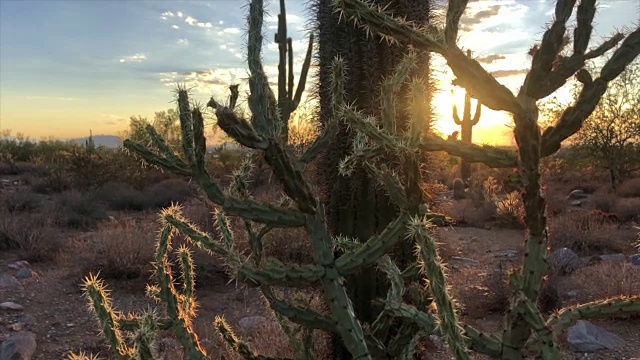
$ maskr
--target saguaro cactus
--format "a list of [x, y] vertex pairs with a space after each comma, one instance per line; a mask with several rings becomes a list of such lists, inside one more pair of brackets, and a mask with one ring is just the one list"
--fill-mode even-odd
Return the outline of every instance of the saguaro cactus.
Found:
[[[478, 124], [481, 114], [482, 103], [478, 100], [476, 103], [475, 111], [473, 115], [471, 113], [471, 94], [467, 91], [465, 91], [465, 95], [462, 118], [459, 116], [457, 106], [454, 101], [452, 114], [455, 124], [461, 127], [461, 140], [469, 144], [472, 144], [472, 135], [473, 127]], [[461, 162], [461, 179], [466, 182], [468, 181], [471, 175], [471, 163], [463, 158]], [[471, 58], [471, 51], [467, 49], [467, 56]]]

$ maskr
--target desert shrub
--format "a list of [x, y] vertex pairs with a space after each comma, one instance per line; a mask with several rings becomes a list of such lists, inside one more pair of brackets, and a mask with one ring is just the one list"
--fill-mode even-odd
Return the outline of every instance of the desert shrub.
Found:
[[27, 212], [32, 211], [37, 209], [41, 206], [43, 201], [41, 197], [37, 194], [30, 192], [17, 192], [10, 194], [4, 198], [4, 204], [6, 209], [11, 212]]
[[520, 227], [524, 226], [524, 206], [518, 191], [513, 191], [502, 197], [497, 197], [495, 201], [496, 209], [496, 219], [499, 224], [510, 226]]
[[76, 229], [88, 229], [95, 228], [99, 221], [106, 219], [107, 215], [105, 207], [94, 198], [93, 194], [85, 193], [75, 190], [70, 190], [59, 194], [54, 197], [54, 211], [57, 224], [63, 226]]
[[225, 169], [230, 170], [234, 169], [239, 166], [244, 156], [244, 152], [239, 150], [233, 149], [221, 149], [217, 154], [217, 159], [222, 165]]
[[130, 221], [111, 222], [100, 224], [90, 237], [82, 240], [76, 240], [73, 245], [74, 252], [83, 254], [91, 271], [100, 271], [101, 277], [117, 279], [131, 279], [146, 275], [151, 268], [150, 264], [153, 260], [157, 232], [155, 231], [156, 225], [153, 221], [136, 222]]
[[613, 211], [620, 221], [636, 221], [640, 220], [640, 198], [620, 198], [615, 205], [615, 210]]
[[53, 226], [52, 221], [42, 215], [36, 214], [0, 213], [0, 250], [14, 249], [18, 249], [22, 251], [22, 255], [25, 260], [33, 262], [54, 260], [60, 251], [64, 251], [64, 238], [60, 231]]
[[73, 185], [72, 176], [65, 168], [61, 160], [55, 160], [45, 166], [45, 172], [42, 176], [32, 182], [31, 189], [34, 192], [42, 194], [49, 194], [62, 192], [71, 189]]
[[595, 209], [605, 212], [609, 213], [613, 211], [616, 206], [616, 201], [617, 199], [615, 193], [599, 190], [594, 193], [591, 198], [590, 201]]
[[617, 188], [617, 195], [624, 197], [640, 197], [640, 177], [638, 178], [629, 179], [621, 183]]
[[568, 212], [549, 219], [549, 243], [553, 249], [558, 249], [564, 247], [570, 248], [577, 253], [585, 256], [588, 255], [608, 253], [620, 253], [624, 251], [628, 245], [623, 238], [610, 236], [617, 229], [617, 225], [610, 219], [595, 212], [576, 211], [578, 212]]
[[110, 209], [119, 211], [124, 210], [129, 210], [140, 211], [146, 208], [145, 198], [141, 192], [133, 188], [133, 186], [122, 182], [108, 182], [99, 187], [95, 192], [96, 199], [109, 207]]
[[563, 287], [565, 291], [572, 290], [576, 292], [576, 301], [585, 302], [593, 301], [599, 299], [604, 299], [622, 295], [627, 296], [637, 295], [640, 291], [640, 269], [636, 268], [625, 262], [609, 261], [603, 261], [594, 265], [584, 267], [573, 272], [570, 276], [563, 280]]
[[167, 179], [151, 186], [144, 190], [143, 194], [145, 205], [150, 208], [162, 208], [171, 206], [172, 203], [183, 203], [188, 197], [193, 195], [193, 191], [189, 184], [183, 180], [179, 179]]

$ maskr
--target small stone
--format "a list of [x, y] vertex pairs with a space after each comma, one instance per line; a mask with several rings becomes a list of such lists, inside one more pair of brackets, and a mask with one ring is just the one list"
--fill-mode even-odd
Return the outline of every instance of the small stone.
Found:
[[23, 310], [23, 306], [13, 302], [2, 302], [4, 303], [0, 303], [0, 309], [3, 310], [17, 310], [15, 311]]
[[24, 314], [23, 314], [17, 318], [17, 321], [27, 325], [33, 325], [36, 323], [36, 319], [31, 315], [26, 313]]
[[66, 326], [69, 327], [74, 327], [74, 324], [72, 323], [67, 323]]
[[449, 262], [454, 263], [456, 263], [462, 265], [474, 265], [478, 264], [478, 261], [473, 259], [461, 257], [454, 256], [449, 259]]
[[580, 189], [576, 189], [576, 190], [571, 191], [567, 197], [568, 200], [580, 200], [585, 199], [589, 196], [588, 195], [584, 193], [584, 191]]
[[579, 200], [572, 200], [571, 202], [570, 200], [570, 205], [576, 207], [580, 207], [582, 206], [582, 202]]
[[33, 271], [26, 267], [23, 267], [19, 269], [15, 276], [18, 279], [27, 279], [32, 277], [33, 275]]
[[17, 323], [12, 324], [8, 327], [12, 330], [18, 332], [23, 330], [25, 326], [25, 324], [19, 322]]
[[571, 326], [567, 331], [567, 340], [574, 351], [579, 352], [593, 352], [604, 349], [615, 349], [622, 345], [624, 341], [616, 335], [600, 327], [595, 325], [588, 321], [578, 320], [575, 325]]
[[501, 251], [494, 255], [495, 257], [502, 258], [506, 258], [508, 259], [513, 258], [517, 258], [518, 252], [517, 250], [503, 250], [505, 251]]
[[13, 263], [8, 265], [9, 268], [13, 270], [19, 270], [20, 268], [29, 267], [30, 265], [27, 261], [23, 260], [19, 261], [17, 261]]
[[13, 276], [5, 274], [1, 274], [3, 275], [0, 275], [0, 290], [4, 290], [23, 287], [22, 286], [22, 284]]
[[604, 261], [622, 262], [625, 261], [626, 257], [624, 254], [606, 254], [602, 255], [599, 255], [600, 259]]
[[575, 291], [568, 291], [566, 294], [567, 297], [571, 298], [575, 298], [577, 296], [577, 292]]
[[34, 354], [37, 346], [36, 341], [36, 337], [34, 333], [27, 331], [23, 331], [9, 337], [0, 346], [0, 360], [30, 360]]
[[629, 257], [628, 260], [631, 264], [632, 265], [636, 266], [640, 266], [640, 254], [636, 254]]

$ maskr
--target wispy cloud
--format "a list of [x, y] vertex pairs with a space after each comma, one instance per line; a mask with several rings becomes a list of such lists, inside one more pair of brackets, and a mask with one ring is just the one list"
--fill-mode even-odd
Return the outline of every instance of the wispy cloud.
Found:
[[178, 39], [177, 42], [178, 45], [187, 46], [189, 45], [189, 43], [188, 39], [184, 38], [180, 38], [182, 39]]
[[141, 53], [136, 53], [136, 54], [129, 56], [121, 57], [118, 61], [122, 63], [127, 62], [141, 62], [145, 60], [147, 60], [147, 56], [145, 54]]
[[510, 70], [499, 70], [491, 72], [491, 76], [492, 75], [496, 78], [514, 76], [526, 74], [529, 70], [527, 69], [514, 69]]
[[491, 54], [489, 55], [483, 56], [476, 59], [478, 62], [483, 63], [490, 64], [498, 60], [501, 60], [506, 59], [506, 56], [499, 54]]
[[172, 28], [175, 29], [180, 29], [180, 27], [179, 26], [174, 24], [173, 26], [172, 24]]
[[80, 100], [79, 98], [69, 97], [65, 97], [47, 96], [26, 96], [27, 99], [32, 100], [46, 100], [65, 101], [75, 101]]

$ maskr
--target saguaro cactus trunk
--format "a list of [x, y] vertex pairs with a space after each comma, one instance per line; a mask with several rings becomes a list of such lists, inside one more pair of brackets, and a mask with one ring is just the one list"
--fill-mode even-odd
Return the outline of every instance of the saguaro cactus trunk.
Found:
[[[347, 23], [340, 20], [329, 0], [316, 0], [315, 7], [319, 43], [318, 60], [319, 70], [318, 75], [319, 117], [322, 124], [327, 124], [332, 115], [330, 74], [330, 65], [337, 54], [344, 59], [346, 81], [345, 85], [346, 103], [353, 104], [366, 115], [379, 116], [381, 111], [380, 87], [383, 79], [392, 75], [406, 48], [382, 42]], [[377, 186], [362, 167], [357, 169], [351, 177], [340, 176], [336, 165], [352, 151], [354, 131], [347, 128], [346, 124], [340, 124], [339, 132], [323, 158], [319, 173], [326, 193], [327, 215], [329, 226], [335, 235], [347, 236], [360, 240], [366, 239], [379, 232], [397, 216], [397, 210], [382, 189]], [[348, 279], [348, 286], [357, 316], [365, 321], [374, 322], [378, 312], [372, 306], [372, 300], [386, 293], [386, 278], [371, 267]], [[430, 8], [429, 1], [400, 1], [378, 0], [375, 3], [419, 24], [428, 23]], [[413, 247], [407, 242], [398, 246], [395, 251], [395, 260], [400, 268], [405, 268], [413, 259]], [[413, 76], [422, 77], [427, 84], [429, 73], [429, 52], [423, 52]], [[406, 127], [408, 115], [402, 103], [397, 105], [396, 127]], [[349, 355], [341, 345], [337, 344], [334, 358], [346, 359]], [[430, 100], [431, 94], [425, 94]]]

